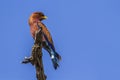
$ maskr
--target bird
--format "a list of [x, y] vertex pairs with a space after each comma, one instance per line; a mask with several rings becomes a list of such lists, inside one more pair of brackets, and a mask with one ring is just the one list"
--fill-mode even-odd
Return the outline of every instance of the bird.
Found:
[[59, 66], [59, 61], [61, 60], [61, 56], [57, 53], [54, 46], [54, 41], [53, 43], [52, 37], [49, 31], [45, 25], [42, 21], [46, 19], [47, 19], [47, 15], [46, 17], [43, 12], [35, 12], [31, 14], [29, 18], [28, 23], [30, 27], [30, 31], [33, 38], [35, 41], [35, 36], [36, 30], [37, 32], [40, 28], [41, 29], [43, 34], [42, 39], [42, 48], [44, 48], [49, 54], [51, 58], [53, 65], [54, 69], [56, 70]]

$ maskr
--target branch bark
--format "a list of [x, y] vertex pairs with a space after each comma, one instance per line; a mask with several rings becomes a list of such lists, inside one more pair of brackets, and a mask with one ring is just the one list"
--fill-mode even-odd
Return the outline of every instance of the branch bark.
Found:
[[36, 44], [35, 44], [32, 49], [32, 60], [33, 60], [32, 64], [35, 65], [36, 71], [36, 76], [37, 80], [46, 80], [46, 75], [45, 77], [44, 71], [42, 59], [42, 50], [41, 52], [42, 48], [42, 47]]
[[47, 77], [44, 73], [44, 69], [42, 59], [42, 30], [41, 29], [37, 31], [35, 36], [35, 40], [34, 44], [32, 48], [32, 52], [31, 57], [23, 59], [25, 60], [23, 61], [21, 62], [23, 63], [29, 63], [29, 62], [33, 65], [35, 66], [36, 72], [36, 76], [37, 80], [46, 80]]

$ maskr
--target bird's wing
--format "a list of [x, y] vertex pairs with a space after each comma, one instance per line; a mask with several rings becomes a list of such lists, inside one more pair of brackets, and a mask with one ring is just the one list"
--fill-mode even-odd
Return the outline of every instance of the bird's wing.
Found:
[[52, 37], [46, 26], [42, 23], [39, 22], [38, 25], [43, 28], [42, 29], [43, 32], [46, 36], [49, 42], [52, 44], [52, 45], [54, 49], [54, 43], [52, 39]]

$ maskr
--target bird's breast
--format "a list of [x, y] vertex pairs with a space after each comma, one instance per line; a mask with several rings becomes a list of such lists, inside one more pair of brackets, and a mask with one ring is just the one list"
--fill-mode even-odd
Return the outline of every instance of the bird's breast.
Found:
[[34, 25], [30, 25], [30, 29], [32, 37], [34, 38], [35, 37], [35, 33], [38, 29], [37, 25], [33, 24]]

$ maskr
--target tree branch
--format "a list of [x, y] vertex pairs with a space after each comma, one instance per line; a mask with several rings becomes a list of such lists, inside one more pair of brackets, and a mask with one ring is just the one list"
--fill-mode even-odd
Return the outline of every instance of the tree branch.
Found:
[[32, 48], [32, 52], [31, 57], [23, 59], [25, 60], [21, 62], [24, 63], [27, 64], [25, 63], [30, 63], [35, 66], [36, 72], [36, 76], [37, 80], [46, 80], [47, 77], [44, 73], [44, 71], [42, 59], [42, 29], [41, 29], [37, 31], [36, 30], [35, 40], [34, 44]]

